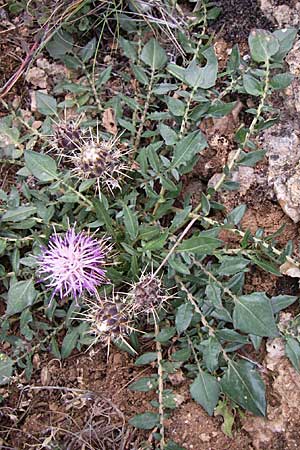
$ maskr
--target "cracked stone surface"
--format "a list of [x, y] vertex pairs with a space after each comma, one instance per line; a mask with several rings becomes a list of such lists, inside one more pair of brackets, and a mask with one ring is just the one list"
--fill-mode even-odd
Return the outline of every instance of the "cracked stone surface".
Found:
[[268, 182], [270, 186], [274, 189], [278, 201], [285, 213], [297, 224], [300, 220], [300, 131], [299, 127], [300, 121], [300, 40], [297, 40], [286, 59], [290, 72], [294, 74], [295, 78], [293, 82], [284, 92], [282, 96], [284, 114], [286, 117], [282, 118], [280, 123], [271, 129], [264, 132], [263, 137], [263, 144], [267, 151], [267, 155], [269, 159]]
[[278, 125], [273, 129], [264, 133], [264, 145], [267, 150], [267, 154], [269, 159], [268, 178], [268, 183], [273, 188], [279, 203], [286, 214], [297, 224], [300, 220], [300, 142], [298, 133], [296, 133], [292, 126], [285, 127]]
[[300, 26], [300, 1], [290, 0], [285, 3], [280, 5], [274, 0], [260, 0], [260, 7], [265, 16], [272, 20], [274, 22], [280, 27], [291, 26]]

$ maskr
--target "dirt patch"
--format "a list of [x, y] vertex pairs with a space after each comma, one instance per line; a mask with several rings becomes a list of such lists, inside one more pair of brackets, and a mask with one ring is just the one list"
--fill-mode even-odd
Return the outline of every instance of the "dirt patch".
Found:
[[74, 355], [61, 363], [56, 359], [45, 359], [40, 362], [37, 354], [34, 359], [36, 365], [34, 375], [30, 385], [25, 385], [26, 381], [22, 380], [10, 387], [8, 397], [7, 388], [1, 389], [0, 393], [8, 399], [0, 410], [1, 431], [0, 442], [4, 445], [11, 445], [15, 448], [22, 449], [28, 448], [29, 441], [39, 445], [46, 441], [50, 444], [60, 445], [64, 449], [73, 449], [92, 448], [102, 450], [116, 450], [138, 448], [138, 441], [143, 438], [143, 433], [138, 433], [126, 424], [128, 419], [137, 413], [152, 409], [148, 405], [149, 394], [145, 394], [129, 391], [126, 386], [142, 374], [151, 374], [151, 369], [137, 368], [133, 366], [133, 361], [127, 354], [119, 352], [113, 349], [108, 361], [106, 361], [106, 351], [98, 348], [87, 354]]
[[194, 402], [189, 401], [175, 412], [167, 426], [167, 432], [173, 440], [187, 449], [200, 450], [246, 450], [251, 449], [251, 440], [246, 432], [237, 433], [233, 439], [228, 437], [220, 431], [222, 423], [222, 419], [208, 417], [201, 407]]
[[240, 42], [247, 40], [252, 29], [257, 28], [272, 30], [273, 28], [273, 24], [262, 12], [257, 1], [255, 0], [216, 0], [212, 3], [222, 9], [221, 14], [211, 27], [215, 31], [226, 40], [233, 43]]

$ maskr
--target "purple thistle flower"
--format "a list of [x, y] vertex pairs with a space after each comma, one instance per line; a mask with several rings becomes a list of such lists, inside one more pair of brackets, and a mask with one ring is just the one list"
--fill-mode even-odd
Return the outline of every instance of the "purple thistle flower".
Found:
[[77, 300], [86, 289], [91, 295], [95, 294], [97, 287], [102, 284], [107, 283], [106, 272], [104, 268], [106, 262], [105, 259], [111, 248], [107, 243], [106, 239], [98, 240], [82, 232], [76, 233], [74, 228], [70, 228], [67, 232], [64, 237], [54, 234], [49, 241], [48, 247], [41, 247], [42, 253], [37, 259], [39, 264], [38, 272], [43, 276], [41, 281], [45, 282], [47, 287], [54, 289], [51, 297], [51, 301], [58, 292], [61, 300], [65, 297], [71, 295]]

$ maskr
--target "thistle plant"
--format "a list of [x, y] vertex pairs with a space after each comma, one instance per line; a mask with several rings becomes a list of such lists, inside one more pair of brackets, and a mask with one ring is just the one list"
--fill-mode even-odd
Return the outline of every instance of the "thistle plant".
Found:
[[105, 237], [99, 240], [83, 232], [76, 233], [74, 226], [68, 230], [63, 238], [55, 232], [51, 237], [48, 246], [41, 247], [41, 254], [37, 257], [38, 265], [38, 272], [41, 277], [41, 279], [52, 292], [50, 302], [57, 293], [62, 301], [66, 297], [72, 296], [77, 301], [86, 290], [90, 295], [95, 294], [98, 286], [108, 283], [105, 267], [107, 260], [107, 256], [111, 248]]

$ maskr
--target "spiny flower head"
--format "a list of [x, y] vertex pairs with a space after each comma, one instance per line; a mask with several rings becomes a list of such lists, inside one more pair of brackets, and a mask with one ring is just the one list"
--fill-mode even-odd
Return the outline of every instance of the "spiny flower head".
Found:
[[95, 337], [95, 342], [101, 341], [107, 344], [112, 340], [124, 339], [124, 335], [128, 334], [129, 319], [125, 307], [113, 294], [109, 299], [105, 295], [105, 298], [101, 298], [98, 293], [96, 293], [97, 303], [86, 299], [85, 303], [89, 306], [87, 310], [80, 314], [79, 320], [82, 320], [90, 323], [90, 327], [89, 334]]
[[107, 282], [105, 267], [107, 255], [111, 248], [106, 239], [97, 239], [84, 232], [76, 233], [75, 228], [70, 228], [63, 237], [55, 233], [50, 239], [48, 247], [41, 247], [41, 255], [37, 258], [39, 266], [38, 272], [48, 288], [53, 289], [52, 298], [58, 293], [61, 300], [71, 295], [77, 300], [85, 290], [90, 294], [94, 294], [97, 287]]
[[120, 188], [120, 182], [128, 168], [123, 159], [124, 156], [128, 153], [126, 149], [119, 144], [117, 144], [115, 138], [107, 141], [96, 138], [90, 132], [90, 137], [82, 140], [82, 143], [79, 151], [74, 154], [74, 166], [73, 173], [80, 178], [91, 179], [96, 178], [99, 185], [106, 186], [111, 191], [116, 188]]
[[58, 149], [63, 150], [67, 153], [69, 152], [76, 151], [79, 142], [83, 133], [79, 126], [79, 121], [65, 121], [59, 123], [54, 127], [54, 131], [53, 140], [54, 148]]
[[120, 183], [125, 176], [129, 168], [125, 161], [125, 156], [129, 153], [126, 144], [119, 142], [119, 139], [115, 137], [108, 140], [101, 139], [98, 128], [95, 136], [91, 128], [89, 130], [80, 128], [79, 123], [70, 121], [57, 124], [55, 128], [52, 151], [54, 150], [64, 166], [71, 170], [74, 175], [80, 179], [96, 179], [98, 188], [105, 187], [112, 191], [116, 188], [120, 188]]
[[153, 312], [161, 307], [163, 303], [169, 299], [172, 295], [168, 295], [167, 291], [163, 289], [161, 279], [157, 277], [152, 274], [147, 274], [143, 273], [140, 278], [140, 279], [136, 284], [132, 286], [132, 289], [129, 293], [129, 301], [131, 304], [133, 312], [140, 313], [148, 313]]

